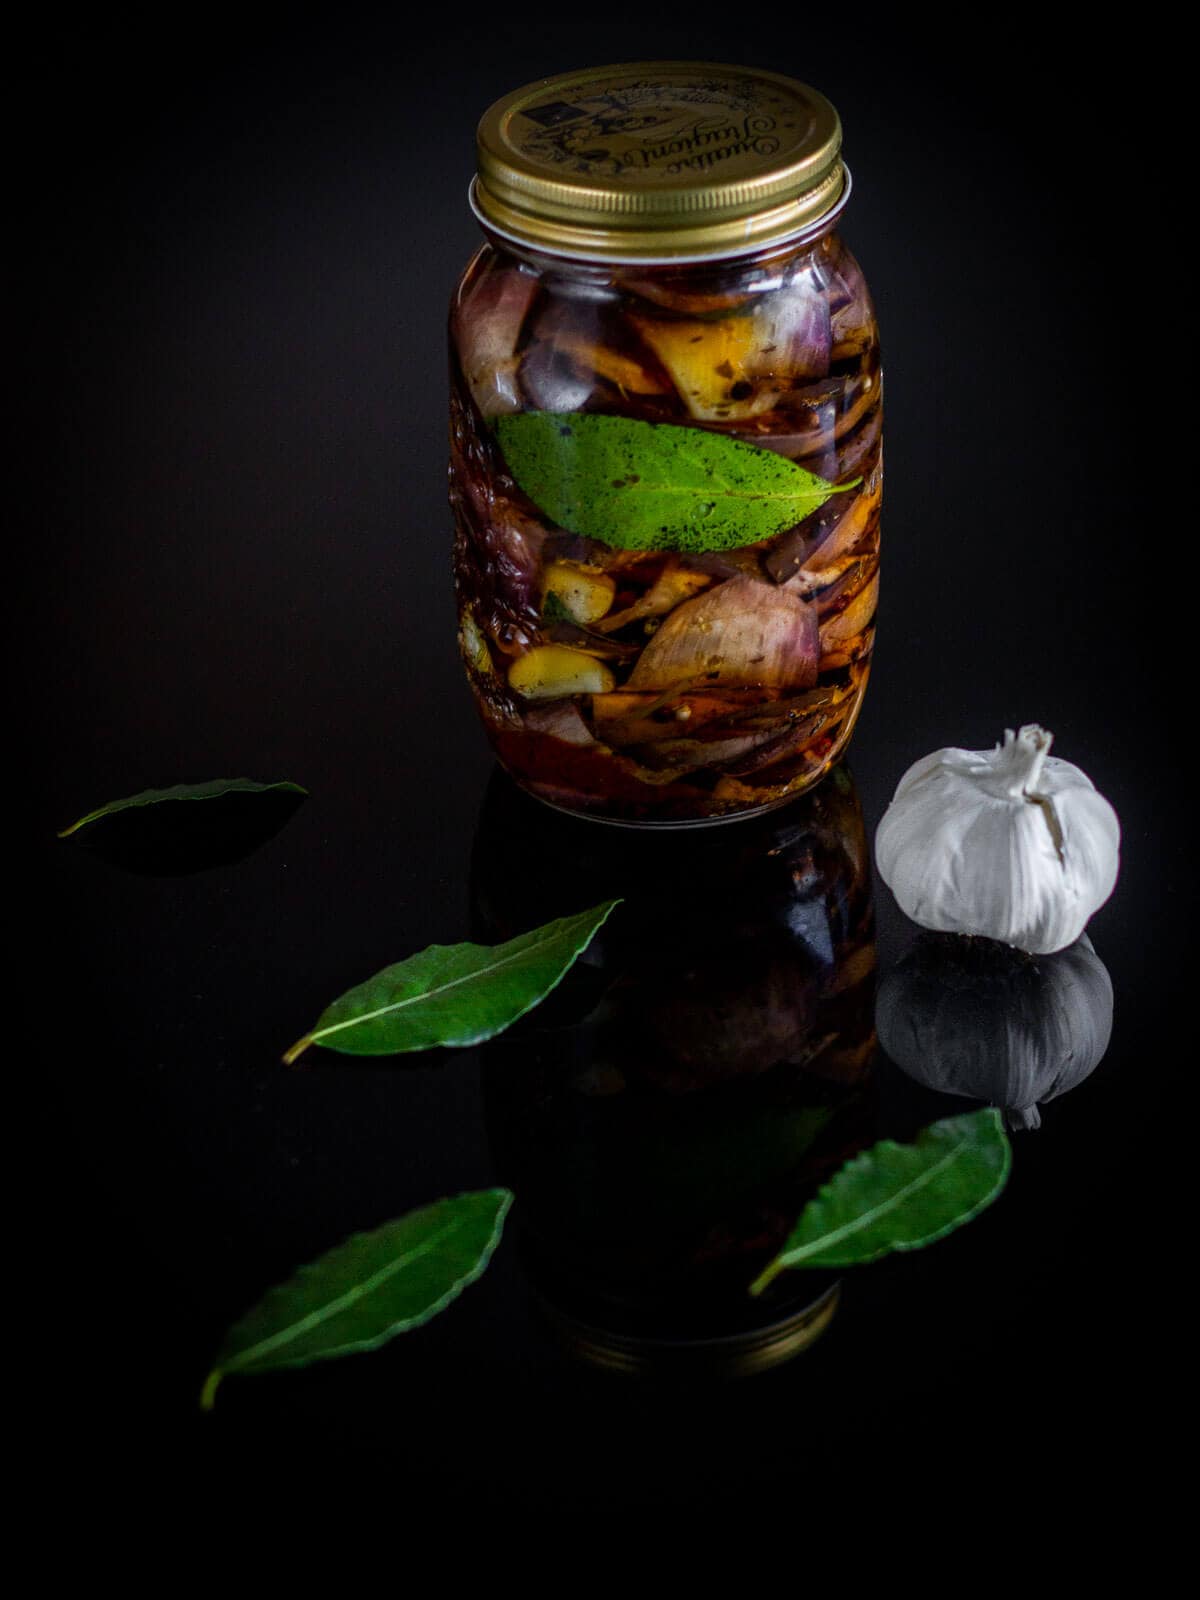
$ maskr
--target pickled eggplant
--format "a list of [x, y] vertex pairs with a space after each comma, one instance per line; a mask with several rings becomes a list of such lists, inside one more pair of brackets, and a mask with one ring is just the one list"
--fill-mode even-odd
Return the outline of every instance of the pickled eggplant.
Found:
[[[563, 262], [489, 241], [472, 261], [452, 307], [451, 499], [457, 522], [455, 557], [460, 642], [484, 725], [502, 762], [522, 786], [563, 809], [615, 821], [685, 825], [766, 811], [813, 786], [841, 754], [855, 721], [869, 672], [878, 592], [882, 382], [875, 315], [859, 268], [835, 233], [771, 255], [687, 267]], [[532, 435], [515, 431], [535, 417], [545, 424]]]

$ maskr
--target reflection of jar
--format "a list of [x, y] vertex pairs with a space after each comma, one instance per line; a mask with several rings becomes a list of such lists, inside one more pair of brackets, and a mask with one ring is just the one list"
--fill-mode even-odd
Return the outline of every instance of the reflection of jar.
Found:
[[786, 1273], [757, 1300], [747, 1291], [820, 1183], [874, 1137], [873, 929], [866, 839], [851, 779], [843, 767], [780, 820], [763, 818], [734, 834], [682, 839], [611, 834], [543, 811], [498, 773], [488, 793], [472, 863], [474, 934], [488, 943], [610, 895], [624, 898], [583, 955], [541, 1007], [482, 1049], [487, 1120], [497, 1177], [517, 1194], [514, 1221], [525, 1264], [550, 1321], [589, 1359], [625, 1368], [706, 1366], [748, 1371], [796, 1352], [820, 1332], [834, 1311], [833, 1276], [825, 1273]]
[[814, 90], [771, 73], [701, 64], [651, 63], [568, 75], [524, 88], [493, 106], [480, 123], [475, 209], [488, 240], [467, 266], [451, 308], [451, 498], [455, 512], [460, 644], [486, 729], [504, 765], [525, 788], [560, 808], [620, 822], [681, 825], [743, 816], [772, 807], [814, 785], [844, 748], [863, 698], [873, 638], [881, 487], [881, 378], [876, 320], [860, 270], [833, 230], [848, 194], [836, 111]]

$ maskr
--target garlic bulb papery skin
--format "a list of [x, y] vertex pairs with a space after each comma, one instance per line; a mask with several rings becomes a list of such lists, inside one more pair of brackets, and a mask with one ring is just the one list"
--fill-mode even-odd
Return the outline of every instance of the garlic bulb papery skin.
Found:
[[988, 937], [1032, 954], [1048, 954], [1070, 946], [1115, 887], [1119, 865], [1120, 826], [1115, 811], [1078, 767], [1048, 755], [1053, 735], [1027, 724], [989, 752], [942, 748], [914, 764], [903, 776], [875, 834], [878, 871], [904, 912], [918, 925], [936, 931]]

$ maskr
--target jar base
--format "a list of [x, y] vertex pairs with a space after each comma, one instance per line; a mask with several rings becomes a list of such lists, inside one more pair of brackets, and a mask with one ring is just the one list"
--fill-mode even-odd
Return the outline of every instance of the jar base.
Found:
[[578, 1317], [540, 1292], [537, 1296], [538, 1309], [552, 1331], [572, 1355], [598, 1367], [629, 1376], [722, 1379], [750, 1376], [790, 1360], [813, 1345], [832, 1323], [840, 1301], [840, 1281], [835, 1281], [812, 1299], [776, 1319], [736, 1334], [655, 1336], [604, 1327]]
[[757, 806], [716, 816], [685, 819], [637, 819], [606, 816], [593, 812], [569, 807], [549, 799], [514, 779], [523, 792], [548, 808], [567, 816], [609, 827], [641, 831], [676, 832], [724, 826], [757, 818], [785, 807], [818, 787], [815, 783]]

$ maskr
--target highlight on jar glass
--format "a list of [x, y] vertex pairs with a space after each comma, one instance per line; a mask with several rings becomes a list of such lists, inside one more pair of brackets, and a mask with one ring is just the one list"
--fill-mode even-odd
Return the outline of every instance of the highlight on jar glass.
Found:
[[472, 204], [487, 240], [469, 264], [451, 300], [451, 478], [460, 648], [485, 728], [501, 763], [525, 789], [559, 809], [623, 824], [689, 826], [753, 815], [784, 803], [818, 783], [845, 748], [863, 700], [874, 638], [882, 477], [880, 352], [875, 314], [861, 270], [834, 230], [850, 193], [837, 112], [815, 89], [778, 75], [718, 64], [651, 62], [568, 74], [515, 91], [482, 117]]

